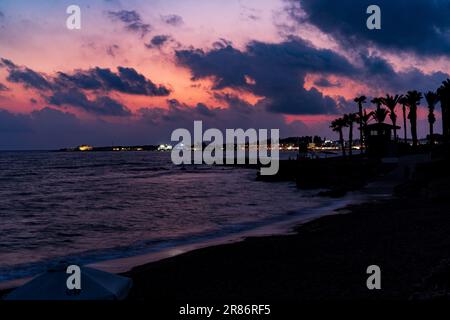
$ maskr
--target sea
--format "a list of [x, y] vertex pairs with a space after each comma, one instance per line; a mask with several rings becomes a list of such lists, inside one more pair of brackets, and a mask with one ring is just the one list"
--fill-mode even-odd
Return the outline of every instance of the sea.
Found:
[[34, 276], [61, 262], [82, 265], [146, 255], [189, 245], [214, 243], [223, 238], [237, 238], [259, 228], [268, 227], [287, 221], [300, 221], [320, 216], [346, 204], [350, 199], [336, 200], [317, 196], [318, 190], [304, 191], [297, 189], [294, 182], [263, 182], [256, 179], [258, 172], [254, 169], [206, 165], [176, 166], [171, 163], [170, 153], [162, 152], [0, 152], [0, 283]]

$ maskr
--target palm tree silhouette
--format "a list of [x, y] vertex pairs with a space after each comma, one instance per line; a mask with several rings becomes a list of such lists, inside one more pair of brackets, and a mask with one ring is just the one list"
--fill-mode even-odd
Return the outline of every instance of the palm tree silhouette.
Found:
[[410, 109], [408, 117], [410, 121], [411, 127], [411, 133], [413, 141], [413, 147], [417, 147], [418, 143], [417, 132], [417, 106], [420, 105], [420, 102], [423, 97], [421, 93], [415, 90], [413, 91], [408, 91], [408, 92], [406, 96], [408, 102], [409, 108]]
[[362, 118], [360, 120], [363, 126], [363, 130], [369, 123], [373, 116], [373, 111], [371, 111], [367, 112], [366, 108], [363, 113]]
[[448, 140], [450, 136], [450, 104], [450, 79], [446, 79], [448, 80], [443, 81], [441, 87], [438, 88], [437, 92], [439, 96], [441, 104], [442, 122], [442, 127], [443, 135], [445, 140], [448, 141]]
[[399, 103], [402, 104], [403, 121], [404, 129], [404, 142], [406, 145], [407, 141], [407, 123], [406, 108], [408, 105], [408, 101], [406, 97], [402, 95], [400, 99], [399, 98]]
[[[384, 123], [388, 115], [391, 120], [394, 133], [394, 140], [398, 142], [397, 129], [397, 121], [398, 117], [395, 110], [398, 104], [402, 105], [404, 132], [404, 141], [407, 145], [408, 134], [407, 119], [409, 119], [413, 147], [417, 147], [419, 143], [417, 131], [417, 109], [424, 97], [422, 93], [416, 90], [411, 90], [405, 95], [392, 95], [388, 94], [384, 97], [375, 97], [370, 101], [377, 106], [375, 111], [368, 112], [362, 107], [367, 98], [364, 96], [360, 96], [353, 99], [358, 105], [358, 113], [345, 114], [342, 118], [335, 119], [330, 126], [335, 132], [339, 132], [341, 146], [343, 155], [346, 156], [345, 143], [343, 132], [343, 127], [349, 127], [349, 154], [352, 155], [354, 123], [358, 123], [360, 131], [361, 150], [368, 148], [364, 137], [366, 129], [369, 123], [370, 119], [374, 119], [378, 124]], [[442, 121], [444, 141], [450, 142], [450, 79], [446, 79], [436, 92], [430, 91], [425, 94], [425, 98], [428, 106], [428, 115], [430, 144], [434, 144], [434, 126], [436, 122], [435, 109], [438, 102], [440, 102], [442, 113]], [[381, 106], [385, 105], [387, 109]]]
[[358, 117], [356, 113], [348, 113], [350, 114], [345, 114], [343, 118], [349, 128], [349, 155], [352, 156], [353, 138], [353, 125], [358, 119]]
[[[365, 131], [365, 129], [368, 125], [373, 116], [373, 112], [372, 111], [368, 112], [366, 111], [368, 110], [364, 110], [362, 115], [363, 116], [359, 118], [359, 122], [360, 122], [362, 126], [362, 130], [360, 131]], [[367, 148], [367, 142], [365, 138], [364, 140], [364, 146], [366, 150]]]
[[384, 108], [379, 107], [374, 111], [372, 112], [372, 116], [374, 120], [378, 123], [382, 123], [384, 122], [386, 118], [389, 113], [389, 111], [388, 110]]
[[397, 126], [396, 124], [397, 116], [395, 112], [395, 109], [400, 99], [404, 96], [398, 95], [392, 96], [388, 94], [387, 94], [385, 98], [382, 99], [382, 103], [389, 109], [389, 113], [392, 124], [394, 128], [394, 141], [397, 141]]
[[344, 157], [346, 156], [344, 139], [343, 132], [343, 128], [347, 126], [347, 123], [344, 118], [338, 118], [331, 122], [330, 128], [334, 131], [339, 133], [339, 138], [342, 151]]
[[371, 102], [372, 103], [376, 105], [377, 106], [377, 110], [381, 108], [381, 106], [383, 103], [383, 98], [379, 97], [376, 97], [372, 99]]
[[434, 112], [436, 104], [439, 102], [439, 95], [434, 92], [430, 91], [425, 94], [425, 98], [427, 102], [429, 111], [428, 118], [429, 126], [429, 130], [430, 144], [433, 145], [434, 141], [434, 136], [433, 138], [434, 132], [434, 123], [436, 122], [436, 118]]
[[358, 118], [360, 133], [360, 140], [361, 148], [362, 148], [364, 144], [363, 141], [363, 125], [362, 121], [363, 117], [363, 105], [366, 101], [366, 96], [358, 96], [360, 97], [356, 97], [354, 100], [358, 105], [359, 110], [358, 115], [359, 118]]

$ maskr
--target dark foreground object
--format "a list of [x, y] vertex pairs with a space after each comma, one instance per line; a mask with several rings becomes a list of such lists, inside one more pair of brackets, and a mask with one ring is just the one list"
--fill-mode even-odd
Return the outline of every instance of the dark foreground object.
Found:
[[[139, 267], [126, 274], [134, 280], [134, 286], [128, 299], [135, 300], [194, 302], [254, 301], [260, 303], [271, 301], [307, 301], [352, 299], [363, 300], [409, 300], [450, 299], [450, 189], [448, 172], [443, 172], [446, 161], [421, 168], [424, 172], [416, 174], [419, 179], [399, 188], [400, 199], [361, 205], [350, 208], [352, 213], [325, 217], [298, 227], [296, 235], [248, 239], [244, 242], [202, 249], [155, 263]], [[366, 270], [369, 265], [378, 265], [381, 269], [381, 290], [368, 290], [366, 286], [367, 275]], [[435, 185], [439, 185], [439, 194], [429, 194]], [[403, 190], [414, 190], [412, 198]]]
[[397, 166], [394, 164], [384, 163], [379, 159], [368, 159], [361, 156], [355, 156], [350, 158], [344, 158], [340, 157], [317, 159], [281, 160], [278, 174], [271, 176], [258, 176], [258, 179], [264, 181], [295, 181], [298, 188], [303, 189], [327, 189], [323, 192], [319, 195], [334, 197], [343, 197], [347, 192], [358, 190], [372, 180], [393, 170]]

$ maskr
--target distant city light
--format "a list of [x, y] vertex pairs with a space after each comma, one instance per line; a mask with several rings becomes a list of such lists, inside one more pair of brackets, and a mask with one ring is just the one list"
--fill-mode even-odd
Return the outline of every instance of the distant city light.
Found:
[[92, 151], [93, 149], [93, 147], [88, 145], [82, 145], [77, 148], [81, 151]]
[[160, 146], [159, 144], [158, 151], [171, 151], [173, 147], [171, 146], [173, 145], [165, 144], [161, 144]]

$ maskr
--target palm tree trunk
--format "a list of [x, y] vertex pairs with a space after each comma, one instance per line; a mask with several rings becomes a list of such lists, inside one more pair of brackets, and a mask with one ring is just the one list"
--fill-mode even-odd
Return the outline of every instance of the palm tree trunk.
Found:
[[417, 107], [415, 106], [411, 106], [410, 109], [410, 115], [411, 129], [411, 133], [413, 141], [413, 147], [417, 147], [418, 146], [417, 129]]
[[343, 133], [342, 129], [339, 130], [340, 140], [341, 147], [342, 149], [343, 157], [346, 157], [345, 145], [344, 140]]
[[362, 119], [363, 115], [362, 104], [363, 103], [359, 102], [359, 120], [360, 138], [360, 142], [361, 152], [362, 154], [364, 150], [363, 135], [363, 121]]
[[394, 135], [394, 141], [397, 142], [397, 132], [396, 123], [396, 119], [394, 118], [390, 119], [392, 120]]
[[430, 145], [433, 145], [434, 143], [434, 136], [433, 138], [434, 132], [434, 126], [433, 122], [428, 123], [430, 124]]
[[[368, 142], [366, 138], [368, 137], [366, 136], [364, 136], [364, 146], [367, 153], [368, 147]], [[367, 125], [366, 123], [364, 126], [364, 131]]]
[[407, 124], [406, 111], [406, 107], [404, 104], [402, 109], [403, 111], [404, 128], [404, 141], [406, 145], [407, 143]]
[[349, 155], [351, 158], [352, 154], [353, 138], [353, 123], [351, 123], [349, 129]]

